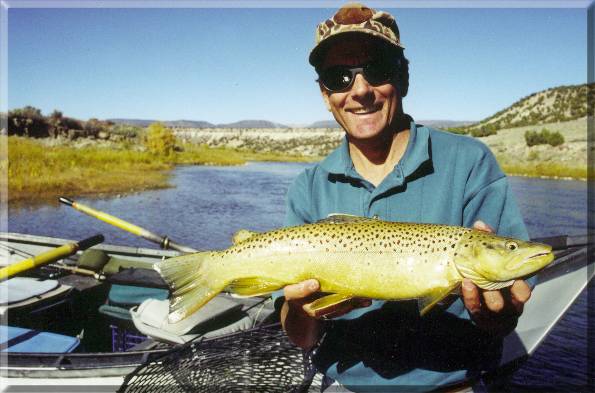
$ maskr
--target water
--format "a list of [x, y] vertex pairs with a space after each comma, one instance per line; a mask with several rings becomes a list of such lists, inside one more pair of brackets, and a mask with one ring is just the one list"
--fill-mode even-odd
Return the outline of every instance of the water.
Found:
[[[282, 225], [284, 212], [284, 196], [290, 182], [307, 164], [281, 163], [253, 163], [242, 167], [216, 167], [196, 166], [180, 167], [175, 170], [170, 189], [150, 191], [118, 198], [81, 198], [77, 201], [114, 215], [157, 233], [169, 235], [174, 241], [200, 249], [219, 249], [229, 247], [231, 236], [238, 230], [244, 228], [260, 231], [276, 228]], [[532, 357], [513, 377], [510, 389], [514, 391], [531, 389], [577, 391], [579, 387], [587, 386], [587, 295], [584, 291]], [[587, 183], [578, 181], [559, 181], [515, 177], [510, 179], [510, 183], [528, 227], [531, 237], [549, 236], [563, 234], [585, 234], [587, 230]], [[9, 207], [8, 231], [75, 239], [81, 239], [99, 232], [105, 235], [107, 243], [147, 247], [157, 247], [150, 243], [62, 205], [21, 208]]]

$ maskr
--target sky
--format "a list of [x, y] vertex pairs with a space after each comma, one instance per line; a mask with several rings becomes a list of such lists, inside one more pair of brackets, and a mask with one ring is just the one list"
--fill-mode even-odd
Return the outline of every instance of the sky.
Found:
[[[7, 110], [32, 105], [47, 115], [56, 109], [68, 116], [80, 119], [132, 118], [166, 120], [204, 120], [213, 123], [226, 123], [248, 119], [263, 119], [290, 125], [306, 125], [315, 121], [333, 119], [322, 102], [314, 71], [306, 59], [314, 43], [314, 26], [333, 14], [343, 2], [323, 2], [328, 8], [308, 8], [308, 3], [296, 2], [300, 8], [290, 8], [254, 7], [256, 3], [235, 1], [234, 8], [204, 8], [215, 3], [186, 2], [191, 8], [161, 8], [165, 3], [133, 2], [133, 8], [105, 8], [111, 3], [71, 2], [51, 3], [30, 2], [26, 9], [9, 0], [7, 36]], [[431, 8], [434, 3], [385, 2], [369, 6], [391, 12], [396, 18], [410, 66], [410, 89], [403, 102], [404, 110], [418, 120], [480, 120], [535, 92], [561, 85], [581, 84], [587, 81], [587, 8], [457, 8], [453, 1], [448, 8]]]

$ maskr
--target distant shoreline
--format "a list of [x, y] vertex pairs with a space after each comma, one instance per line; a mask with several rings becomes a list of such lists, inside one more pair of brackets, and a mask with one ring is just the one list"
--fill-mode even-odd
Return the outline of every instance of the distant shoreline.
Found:
[[[159, 157], [142, 150], [137, 142], [113, 142], [85, 139], [71, 141], [52, 138], [37, 139], [21, 137], [8, 137], [9, 154], [8, 175], [9, 202], [18, 204], [39, 201], [52, 201], [59, 195], [82, 196], [99, 196], [125, 194], [168, 187], [171, 172], [177, 165], [243, 165], [250, 161], [295, 162], [317, 162], [332, 151], [340, 142], [344, 134], [341, 129], [275, 130], [222, 129], [199, 132], [191, 130], [181, 134], [176, 132], [180, 147], [179, 151], [168, 157]], [[556, 127], [567, 133], [568, 144], [556, 148], [543, 146], [527, 148], [524, 143], [522, 130], [501, 130], [497, 135], [479, 139], [491, 147], [506, 175], [560, 180], [587, 180], [586, 153], [586, 125], [583, 142], [582, 124], [563, 124]]]

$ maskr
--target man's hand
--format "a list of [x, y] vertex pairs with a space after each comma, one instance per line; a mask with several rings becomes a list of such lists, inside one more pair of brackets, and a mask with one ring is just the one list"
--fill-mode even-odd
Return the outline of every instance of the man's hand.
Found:
[[[519, 316], [522, 314], [524, 305], [529, 299], [531, 295], [531, 289], [525, 281], [521, 280], [516, 280], [511, 287], [500, 290], [483, 290], [479, 288], [469, 279], [464, 279], [462, 285], [462, 295], [464, 303], [472, 319], [478, 327], [494, 335], [503, 336], [511, 332], [516, 326]], [[488, 232], [493, 232], [492, 228], [481, 221], [476, 221], [473, 226], [476, 229]]]
[[[316, 344], [322, 333], [322, 320], [311, 317], [304, 311], [303, 306], [315, 300], [321, 296], [319, 290], [320, 286], [317, 280], [311, 279], [296, 284], [288, 285], [284, 288], [285, 301], [281, 309], [280, 317], [283, 328], [291, 341], [298, 346], [304, 349], [310, 349]], [[366, 299], [352, 299], [351, 301], [343, 303], [336, 308], [331, 315], [326, 315], [323, 317], [337, 317], [345, 314], [356, 308], [369, 306], [372, 300]]]

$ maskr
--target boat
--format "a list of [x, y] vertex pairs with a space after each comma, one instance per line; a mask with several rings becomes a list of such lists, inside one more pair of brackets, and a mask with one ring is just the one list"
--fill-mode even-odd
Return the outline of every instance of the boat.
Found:
[[[27, 272], [24, 285], [30, 288], [40, 283], [52, 282], [54, 288], [26, 299], [0, 306], [3, 327], [0, 331], [2, 362], [0, 366], [0, 382], [2, 386], [27, 385], [33, 389], [37, 386], [102, 386], [109, 391], [116, 391], [127, 375], [138, 367], [199, 336], [204, 337], [223, 334], [259, 325], [267, 321], [273, 312], [270, 300], [265, 298], [236, 299], [224, 293], [213, 300], [212, 310], [198, 320], [194, 319], [195, 326], [188, 325], [168, 331], [144, 323], [143, 316], [150, 321], [156, 316], [144, 313], [142, 309], [159, 311], [157, 318], [163, 320], [167, 314], [167, 288], [151, 268], [153, 264], [163, 259], [181, 255], [178, 251], [100, 244], [64, 260]], [[9, 265], [56, 247], [73, 242], [72, 240], [15, 233], [0, 233], [0, 259], [3, 265]], [[70, 351], [48, 352], [39, 346], [40, 338], [64, 342], [65, 348], [76, 347]], [[38, 341], [31, 341], [32, 348], [26, 348], [18, 335], [28, 338], [32, 331]], [[92, 270], [88, 265], [97, 264], [97, 254], [107, 259], [100, 269]], [[10, 290], [0, 286], [1, 299], [7, 299]], [[160, 338], [156, 340], [142, 333], [136, 325]], [[91, 261], [79, 262], [92, 253]], [[126, 297], [138, 298], [131, 302]], [[130, 304], [137, 304], [128, 311]]]
[[[73, 337], [80, 341], [79, 349], [71, 352], [7, 352], [0, 367], [0, 382], [5, 386], [27, 385], [33, 389], [37, 386], [102, 386], [102, 391], [116, 391], [125, 385], [144, 383], [140, 371], [147, 366], [160, 367], [164, 359], [178, 349], [186, 350], [202, 340], [207, 343], [211, 340], [252, 330], [276, 322], [273, 307], [267, 298], [236, 299], [224, 294], [218, 297], [225, 307], [200, 320], [198, 326], [208, 326], [197, 331], [185, 327], [172, 334], [172, 330], [160, 331], [159, 323], [151, 323], [151, 318], [142, 319], [141, 309], [163, 309], [168, 299], [159, 297], [159, 290], [164, 291], [164, 284], [152, 275], [151, 265], [163, 259], [179, 255], [177, 251], [100, 244], [65, 260], [36, 270], [28, 274], [32, 280], [56, 280], [59, 284], [70, 288], [49, 299], [38, 297], [39, 301], [8, 313], [8, 325], [33, 330]], [[552, 328], [592, 279], [595, 269], [590, 236], [567, 237], [561, 236], [537, 240], [553, 244], [557, 260], [538, 274], [537, 284], [515, 330], [505, 338], [500, 364], [497, 370], [464, 383], [481, 391], [485, 385], [496, 386], [510, 376], [537, 348]], [[0, 254], [5, 265], [67, 243], [71, 240], [12, 233], [0, 233]], [[127, 287], [143, 288], [153, 295], [131, 309], [132, 323], [124, 323], [117, 319], [117, 305], [110, 304], [110, 291], [113, 298], [122, 295]], [[88, 251], [107, 255], [109, 261], [116, 261], [116, 267], [107, 263], [96, 271], [87, 268], [93, 263], [81, 263]], [[190, 350], [185, 367], [196, 370], [191, 361], [197, 356]], [[248, 317], [237, 324], [243, 318], [229, 317], [241, 313]], [[56, 315], [64, 315], [57, 322]], [[59, 321], [70, 320], [68, 324]]]

